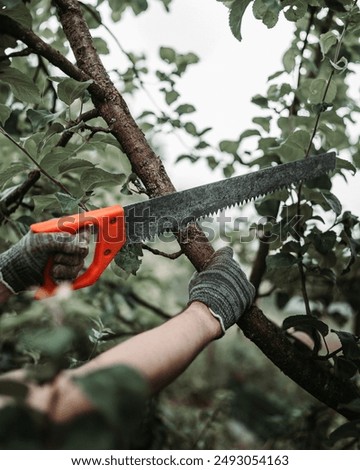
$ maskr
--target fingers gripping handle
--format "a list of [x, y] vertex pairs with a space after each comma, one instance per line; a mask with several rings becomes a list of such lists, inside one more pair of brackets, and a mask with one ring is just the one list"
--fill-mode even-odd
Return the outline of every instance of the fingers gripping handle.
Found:
[[[72, 284], [72, 289], [79, 289], [91, 285], [96, 282], [105, 269], [125, 243], [126, 239], [124, 212], [123, 208], [118, 205], [105, 208], [53, 219], [31, 225], [31, 230], [35, 233], [48, 233], [67, 232], [75, 235], [82, 227], [93, 226], [97, 227], [97, 238], [95, 248], [94, 257], [91, 264], [84, 273], [79, 276]], [[40, 299], [53, 295], [57, 287], [51, 276], [52, 268], [54, 263], [51, 257], [46, 266], [44, 273], [44, 283], [36, 293], [35, 298]]]

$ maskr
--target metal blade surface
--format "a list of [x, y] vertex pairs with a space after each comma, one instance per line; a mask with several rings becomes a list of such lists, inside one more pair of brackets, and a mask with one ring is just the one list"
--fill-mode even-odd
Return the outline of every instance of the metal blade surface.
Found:
[[336, 158], [335, 153], [328, 153], [310, 157], [305, 159], [279, 165], [247, 174], [227, 179], [148, 200], [123, 207], [125, 212], [127, 243], [135, 243], [150, 239], [167, 231], [177, 232], [185, 229], [188, 224], [201, 218], [212, 214], [228, 207], [248, 201], [284, 188], [322, 175], [335, 169]]

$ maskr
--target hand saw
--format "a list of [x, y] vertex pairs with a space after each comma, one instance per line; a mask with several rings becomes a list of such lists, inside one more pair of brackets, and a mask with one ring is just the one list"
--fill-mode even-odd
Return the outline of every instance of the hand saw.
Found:
[[[168, 231], [178, 233], [185, 229], [189, 224], [233, 205], [240, 204], [290, 186], [322, 175], [335, 169], [336, 153], [326, 153], [317, 156], [279, 165], [244, 175], [235, 177], [128, 205], [123, 207], [118, 205], [49, 220], [31, 225], [31, 229], [34, 233], [67, 232], [74, 234], [83, 227], [95, 226], [97, 233], [94, 256], [91, 265], [72, 284], [72, 289], [79, 289], [94, 284], [112, 260], [125, 244], [139, 243]], [[42, 298], [53, 294], [58, 286], [52, 279], [50, 273], [54, 262], [50, 259], [45, 269], [43, 286], [37, 291], [36, 298]]]

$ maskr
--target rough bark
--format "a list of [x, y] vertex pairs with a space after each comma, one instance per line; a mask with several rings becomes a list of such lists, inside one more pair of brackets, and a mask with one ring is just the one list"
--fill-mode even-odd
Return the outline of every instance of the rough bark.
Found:
[[[134, 120], [124, 100], [110, 79], [94, 47], [90, 33], [77, 0], [54, 0], [66, 36], [75, 55], [77, 66], [73, 65], [34, 34], [18, 25], [11, 27], [12, 20], [6, 20], [6, 33], [21, 40], [38, 54], [40, 54], [71, 77], [81, 81], [93, 79], [94, 83], [89, 89], [93, 102], [100, 115], [108, 124], [113, 134], [118, 140], [131, 163], [133, 170], [142, 181], [150, 197], [162, 195], [176, 191], [160, 159], [150, 147], [144, 135]], [[355, 418], [354, 414], [341, 408], [340, 405], [359, 397], [359, 392], [351, 383], [339, 381], [326, 367], [322, 367], [311, 358], [296, 350], [280, 328], [271, 323], [255, 305], [242, 317], [238, 324], [244, 332], [266, 355], [281, 370], [312, 395], [348, 418]], [[185, 233], [177, 235], [182, 249], [196, 269], [200, 270], [214, 251], [204, 234], [195, 226], [191, 226]]]

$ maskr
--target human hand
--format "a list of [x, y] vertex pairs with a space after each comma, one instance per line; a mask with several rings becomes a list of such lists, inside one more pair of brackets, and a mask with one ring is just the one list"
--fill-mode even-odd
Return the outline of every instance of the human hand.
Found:
[[88, 253], [89, 232], [85, 230], [75, 235], [64, 232], [54, 233], [34, 233], [30, 231], [17, 243], [4, 253], [0, 255], [0, 281], [10, 290], [14, 293], [18, 293], [31, 287], [40, 286], [43, 282], [43, 273], [49, 257], [53, 256], [54, 262], [51, 273], [52, 278], [57, 282], [64, 281], [71, 281], [75, 279], [83, 267], [85, 258]]
[[203, 271], [194, 275], [190, 281], [189, 286], [189, 303], [196, 301], [201, 302], [208, 306], [211, 312], [219, 321], [224, 333], [231, 326], [238, 321], [240, 317], [250, 306], [253, 301], [255, 293], [255, 289], [249, 281], [239, 265], [233, 258], [233, 251], [230, 247], [226, 247], [219, 250], [213, 255]]

